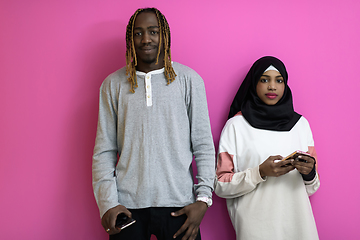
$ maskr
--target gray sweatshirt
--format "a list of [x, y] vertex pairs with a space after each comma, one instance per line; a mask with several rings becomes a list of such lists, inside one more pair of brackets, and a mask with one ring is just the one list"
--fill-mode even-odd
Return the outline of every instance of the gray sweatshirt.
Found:
[[[93, 159], [93, 187], [95, 196], [101, 216], [109, 209], [120, 204], [133, 209], [152, 207], [182, 207], [194, 202], [196, 197], [212, 197], [215, 172], [215, 153], [211, 131], [204, 85], [202, 78], [193, 70], [181, 64], [174, 62], [173, 67], [177, 77], [169, 86], [164, 75], [164, 69], [157, 70], [147, 73], [137, 72], [138, 86], [134, 93], [130, 93], [130, 84], [127, 80], [125, 67], [111, 74], [105, 79], [100, 88], [99, 117]], [[194, 185], [192, 166], [193, 157], [195, 157], [198, 183]]]

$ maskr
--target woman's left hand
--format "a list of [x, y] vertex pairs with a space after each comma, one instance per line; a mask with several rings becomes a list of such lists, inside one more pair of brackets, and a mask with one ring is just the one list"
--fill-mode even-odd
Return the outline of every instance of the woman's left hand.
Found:
[[315, 163], [315, 161], [312, 157], [304, 156], [306, 155], [301, 155], [292, 161], [292, 165], [302, 174], [305, 175], [309, 174], [314, 167]]

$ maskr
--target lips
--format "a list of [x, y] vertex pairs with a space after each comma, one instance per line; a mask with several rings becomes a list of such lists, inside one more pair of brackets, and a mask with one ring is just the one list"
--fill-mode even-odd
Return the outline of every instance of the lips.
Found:
[[155, 48], [157, 47], [143, 47], [139, 49], [144, 52], [146, 52], [144, 53], [150, 52], [157, 49]]
[[266, 97], [270, 99], [275, 99], [278, 95], [274, 93], [268, 93], [264, 95], [268, 96]]

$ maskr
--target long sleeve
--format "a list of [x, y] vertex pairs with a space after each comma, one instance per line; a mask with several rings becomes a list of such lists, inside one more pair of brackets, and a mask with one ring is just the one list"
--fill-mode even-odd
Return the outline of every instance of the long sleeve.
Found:
[[308, 196], [310, 196], [314, 194], [318, 189], [320, 186], [320, 182], [318, 173], [316, 173], [316, 175], [314, 179], [310, 181], [304, 181], [305, 186]]
[[[277, 155], [286, 156], [295, 150], [305, 151], [312, 150], [308, 147], [314, 146], [309, 125], [305, 118], [301, 117], [295, 126], [289, 131], [275, 131], [252, 128], [243, 116], [238, 115], [228, 120], [221, 135], [217, 163], [215, 193], [221, 197], [226, 198], [227, 206], [232, 223], [236, 231], [238, 239], [318, 239], [316, 225], [314, 220], [308, 195], [316, 191], [318, 187], [318, 176], [311, 182], [304, 181], [300, 173], [296, 169], [278, 177], [266, 177], [265, 180], [260, 177], [259, 166], [267, 157]], [[292, 224], [295, 222], [300, 222], [305, 224]]]
[[93, 157], [92, 171], [93, 175], [93, 186], [95, 198], [99, 207], [101, 218], [105, 212], [111, 208], [119, 205], [118, 201], [116, 180], [115, 173], [115, 169], [117, 161], [117, 154], [118, 154], [116, 129], [117, 119], [117, 105], [116, 98], [112, 97], [109, 82], [105, 80], [100, 89], [99, 111], [97, 131]]
[[309, 123], [307, 123], [308, 125], [308, 151], [310, 154], [310, 155], [314, 157], [316, 161], [315, 169], [316, 171], [316, 175], [314, 179], [310, 181], [304, 181], [304, 182], [308, 196], [310, 196], [312, 195], [319, 189], [320, 185], [320, 179], [317, 171], [318, 167], [318, 160], [316, 150], [314, 146], [314, 142], [312, 133]]
[[234, 172], [234, 156], [236, 157], [237, 153], [235, 144], [236, 142], [236, 132], [232, 124], [228, 123], [225, 126], [222, 132], [220, 140], [219, 152], [217, 160], [216, 176], [215, 183], [215, 193], [219, 196], [225, 198], [234, 198], [239, 197], [252, 191], [256, 188], [257, 185], [265, 180], [261, 178], [259, 171], [259, 166], [248, 168], [244, 171]]
[[211, 198], [213, 189], [215, 170], [215, 153], [208, 111], [204, 82], [198, 74], [195, 73], [190, 75], [192, 77], [191, 81], [187, 81], [187, 92], [185, 101], [187, 105], [188, 113], [190, 124], [191, 143], [192, 151], [195, 157], [197, 172], [197, 177], [198, 183], [194, 185], [195, 194], [199, 197], [204, 196]]
[[[130, 92], [125, 67], [109, 75], [102, 85], [100, 91], [99, 116], [97, 133], [93, 158], [93, 185], [95, 197], [102, 216], [107, 210], [120, 204], [131, 209], [137, 209], [151, 207], [182, 207], [193, 203], [196, 197], [211, 197], [213, 189], [215, 173], [215, 154], [208, 113], [205, 90], [203, 81], [197, 73], [191, 69], [178, 63], [172, 63], [177, 76], [174, 82], [167, 84], [163, 68], [146, 73], [137, 72], [138, 86], [134, 94]], [[194, 184], [192, 168], [192, 163], [195, 156], [198, 183]]]
[[254, 190], [258, 184], [264, 181], [261, 177], [259, 173], [259, 168], [258, 166], [254, 168], [248, 169], [244, 171], [236, 173], [230, 172], [224, 173], [225, 169], [218, 165], [217, 172], [217, 177], [215, 181], [215, 192], [219, 197], [228, 198], [234, 198], [242, 196]]

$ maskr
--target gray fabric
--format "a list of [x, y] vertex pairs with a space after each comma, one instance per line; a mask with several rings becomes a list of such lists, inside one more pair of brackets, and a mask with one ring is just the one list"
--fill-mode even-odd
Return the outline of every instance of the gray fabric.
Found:
[[[195, 71], [174, 61], [173, 67], [177, 75], [175, 81], [168, 85], [162, 69], [148, 73], [151, 77], [152, 106], [147, 106], [144, 79], [144, 73], [138, 75], [138, 87], [134, 93], [130, 93], [130, 84], [127, 80], [125, 67], [109, 75], [104, 81], [100, 89], [99, 115], [97, 133], [93, 158], [93, 185], [95, 197], [99, 207], [101, 216], [109, 209], [120, 204], [129, 208], [164, 207], [182, 207], [195, 202], [195, 196], [202, 196], [211, 197], [212, 193], [215, 173], [215, 154], [208, 113], [205, 90], [203, 80]], [[198, 184], [194, 184], [191, 165], [194, 155], [198, 172], [197, 176]], [[120, 157], [117, 165], [117, 153]]]

